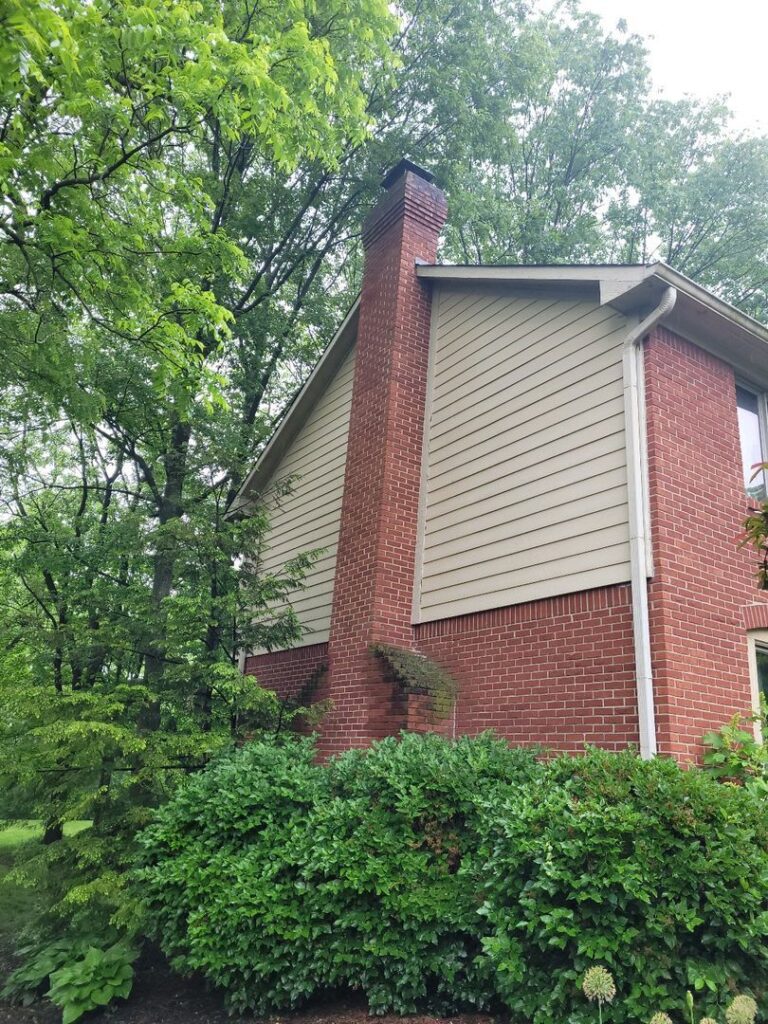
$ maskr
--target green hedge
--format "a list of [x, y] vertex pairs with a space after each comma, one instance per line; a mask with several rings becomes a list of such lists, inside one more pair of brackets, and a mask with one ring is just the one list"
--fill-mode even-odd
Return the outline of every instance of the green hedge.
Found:
[[671, 760], [643, 761], [632, 755], [591, 751], [587, 757], [562, 757], [548, 765], [542, 786], [521, 791], [499, 803], [489, 815], [484, 914], [493, 932], [484, 944], [495, 969], [498, 993], [514, 1017], [540, 1022], [595, 1020], [576, 988], [586, 969], [595, 963], [607, 966], [615, 976], [619, 994], [608, 1018], [613, 1022], [643, 1021], [659, 1010], [683, 1017], [685, 990], [696, 991], [698, 1008], [716, 1018], [734, 990], [762, 992], [768, 980], [768, 817], [765, 805], [738, 788], [720, 785], [697, 769], [683, 771]]
[[504, 1003], [515, 1020], [547, 1024], [593, 1020], [594, 1015], [577, 986], [586, 967], [599, 962], [614, 971], [619, 991], [611, 1021], [647, 1019], [654, 1011], [680, 1009], [686, 988], [699, 989], [699, 1008], [715, 1013], [733, 987], [759, 995], [768, 977], [768, 820], [764, 806], [743, 792], [667, 762], [598, 752], [544, 763], [489, 736], [449, 743], [433, 736], [409, 736], [350, 752], [322, 767], [313, 763], [311, 743], [251, 744], [193, 779], [140, 838], [145, 858], [139, 875], [154, 932], [178, 970], [200, 972], [223, 990], [231, 1009], [265, 1012], [290, 1008], [325, 990], [347, 987], [364, 991], [373, 1012], [452, 1011]]

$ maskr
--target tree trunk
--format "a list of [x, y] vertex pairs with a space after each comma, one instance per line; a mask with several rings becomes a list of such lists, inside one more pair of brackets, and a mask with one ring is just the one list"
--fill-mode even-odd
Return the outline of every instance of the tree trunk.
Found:
[[[173, 426], [170, 449], [164, 457], [165, 483], [158, 511], [158, 534], [153, 561], [153, 575], [150, 602], [152, 617], [152, 633], [145, 657], [145, 678], [149, 687], [157, 694], [161, 686], [167, 649], [166, 618], [164, 611], [164, 601], [172, 592], [176, 556], [176, 539], [168, 534], [166, 528], [183, 514], [183, 493], [187, 468], [187, 458], [191, 433], [191, 424], [177, 421]], [[159, 724], [159, 698], [150, 713], [147, 724], [149, 728], [157, 728]]]
[[[205, 654], [203, 670], [205, 674], [206, 666], [215, 664], [221, 644], [223, 626], [221, 620], [218, 600], [222, 595], [219, 583], [218, 565], [214, 562], [210, 567], [210, 615], [205, 637]], [[212, 724], [212, 691], [204, 674], [201, 679], [195, 695], [195, 704], [201, 720], [201, 727], [204, 732], [210, 731]]]
[[44, 826], [44, 832], [42, 840], [43, 845], [47, 846], [59, 841], [63, 838], [63, 827], [61, 822], [57, 819], [49, 819]]

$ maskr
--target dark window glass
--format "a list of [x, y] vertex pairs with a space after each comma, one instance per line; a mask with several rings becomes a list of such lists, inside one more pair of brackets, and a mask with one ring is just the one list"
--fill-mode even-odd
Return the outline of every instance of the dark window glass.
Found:
[[737, 402], [744, 484], [748, 495], [753, 498], [762, 499], [766, 497], [765, 474], [761, 472], [756, 475], [755, 465], [765, 461], [762, 443], [758, 395], [742, 387], [737, 387]]
[[759, 691], [764, 699], [768, 702], [768, 648], [757, 644], [755, 648]]

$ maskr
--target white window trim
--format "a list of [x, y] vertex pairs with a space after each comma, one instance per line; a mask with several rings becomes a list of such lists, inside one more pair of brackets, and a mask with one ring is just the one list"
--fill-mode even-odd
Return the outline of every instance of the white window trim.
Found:
[[748, 647], [748, 655], [752, 703], [754, 713], [758, 716], [753, 725], [755, 738], [758, 742], [762, 742], [762, 733], [760, 717], [760, 694], [756, 652], [758, 646], [768, 648], [768, 629], [751, 630], [747, 633]]
[[[768, 461], [768, 394], [748, 381], [736, 377], [736, 386], [754, 395], [757, 400], [758, 410], [758, 422], [761, 447], [766, 460]], [[763, 483], [766, 493], [768, 493], [768, 472], [763, 471]]]

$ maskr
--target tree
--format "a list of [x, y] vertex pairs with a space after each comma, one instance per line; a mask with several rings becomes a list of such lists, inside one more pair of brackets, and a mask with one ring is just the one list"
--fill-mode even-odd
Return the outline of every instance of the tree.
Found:
[[503, 90], [502, 116], [509, 127], [493, 159], [463, 158], [453, 170], [460, 198], [459, 217], [452, 216], [447, 247], [457, 259], [469, 262], [534, 263], [600, 260], [604, 255], [607, 243], [601, 208], [624, 180], [648, 89], [646, 54], [640, 38], [624, 33], [604, 34], [596, 15], [582, 12], [576, 4], [565, 4], [559, 17], [542, 14], [527, 21], [518, 43], [527, 71], [521, 91]]
[[653, 100], [644, 44], [620, 23], [614, 33], [604, 33], [596, 16], [566, 2], [549, 14], [529, 17], [506, 45], [517, 70], [513, 78], [499, 54], [481, 58], [487, 67], [500, 73], [493, 95], [493, 116], [504, 128], [494, 130], [491, 118], [478, 118], [486, 142], [455, 151], [452, 161], [441, 161], [440, 172], [451, 188], [451, 209], [445, 254], [460, 262], [518, 263], [611, 261], [646, 262], [662, 259], [755, 317], [768, 316], [768, 139], [730, 132], [728, 107], [720, 100]]
[[[248, 241], [272, 215], [264, 188], [290, 190], [300, 160], [330, 174], [349, 145], [359, 145], [368, 133], [367, 91], [390, 73], [392, 20], [382, 0], [331, 0], [258, 4], [162, 0], [81, 3], [60, 0], [35, 7], [11, 3], [0, 15], [9, 43], [0, 68], [0, 335], [7, 400], [2, 419], [3, 494], [0, 629], [4, 644], [3, 764], [24, 812], [45, 818], [44, 850], [27, 859], [21, 876], [49, 894], [36, 939], [44, 944], [68, 930], [71, 954], [86, 941], [112, 942], [115, 928], [133, 929], [123, 883], [133, 834], [179, 775], [281, 714], [270, 696], [235, 670], [237, 647], [290, 642], [299, 635], [294, 616], [271, 608], [299, 585], [312, 555], [293, 560], [278, 576], [265, 577], [238, 555], [259, 545], [265, 516], [238, 523], [223, 518], [244, 462], [266, 426], [261, 402], [279, 358], [265, 329], [286, 333], [291, 319], [289, 295], [264, 320], [260, 308], [280, 290], [271, 276], [280, 247], [260, 254]], [[62, 823], [87, 817], [93, 826], [71, 841], [63, 837]], [[312, 277], [294, 285], [296, 309]], [[239, 318], [254, 326], [234, 338]]]
[[629, 165], [626, 184], [608, 212], [608, 223], [615, 239], [611, 256], [625, 262], [660, 258], [751, 315], [764, 320], [768, 315], [768, 138], [727, 135], [727, 111], [721, 103], [702, 104], [691, 100], [653, 103], [647, 112], [643, 137]]

